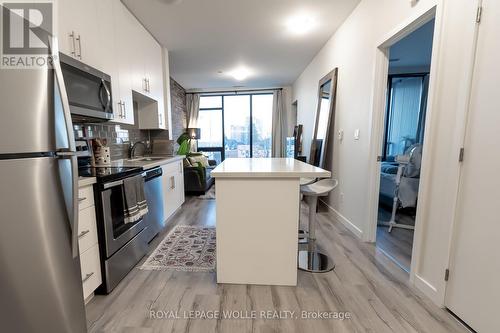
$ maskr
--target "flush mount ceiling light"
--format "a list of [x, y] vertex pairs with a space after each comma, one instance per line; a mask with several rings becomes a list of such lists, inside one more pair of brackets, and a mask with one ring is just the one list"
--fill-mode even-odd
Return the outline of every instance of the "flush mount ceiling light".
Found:
[[307, 14], [302, 13], [291, 17], [286, 21], [286, 26], [288, 30], [293, 34], [298, 35], [303, 35], [309, 32], [314, 29], [316, 25], [316, 21], [312, 16]]
[[243, 67], [239, 67], [227, 73], [235, 79], [239, 81], [245, 80], [247, 77], [251, 75], [251, 73], [247, 68]]

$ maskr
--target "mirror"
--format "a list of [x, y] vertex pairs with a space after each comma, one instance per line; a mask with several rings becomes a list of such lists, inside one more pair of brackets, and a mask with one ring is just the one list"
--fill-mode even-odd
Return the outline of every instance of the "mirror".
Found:
[[325, 164], [329, 130], [335, 117], [334, 116], [337, 82], [337, 74], [338, 70], [336, 67], [335, 69], [323, 77], [319, 82], [318, 95], [318, 102], [312, 139], [311, 144], [309, 163], [318, 167], [324, 168]]

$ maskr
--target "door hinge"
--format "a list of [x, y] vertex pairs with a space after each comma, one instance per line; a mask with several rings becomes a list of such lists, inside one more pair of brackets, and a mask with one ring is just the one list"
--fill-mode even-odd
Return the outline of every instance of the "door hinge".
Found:
[[449, 269], [446, 269], [445, 272], [444, 281], [448, 281], [449, 279], [450, 272]]
[[459, 162], [463, 162], [464, 158], [464, 148], [462, 148], [464, 147], [460, 148], [459, 157]]
[[483, 8], [482, 6], [478, 6], [476, 16], [476, 23], [480, 23], [482, 18], [482, 14]]
[[377, 156], [377, 162], [381, 162], [382, 160], [382, 156]]

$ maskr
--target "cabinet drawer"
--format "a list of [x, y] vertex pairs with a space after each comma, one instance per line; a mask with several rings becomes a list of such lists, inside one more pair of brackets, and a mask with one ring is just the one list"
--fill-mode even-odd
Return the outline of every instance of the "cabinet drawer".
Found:
[[177, 167], [177, 163], [167, 163], [169, 164], [162, 165], [163, 174], [170, 173], [171, 173], [175, 171]]
[[86, 208], [79, 211], [78, 240], [80, 253], [83, 253], [91, 247], [98, 243], [96, 225], [96, 220], [95, 205], [90, 207]]
[[94, 205], [94, 204], [93, 186], [86, 186], [78, 189], [78, 195], [79, 209], [81, 210]]
[[95, 245], [80, 255], [81, 267], [83, 290], [83, 295], [85, 299], [91, 295], [94, 291], [102, 282], [100, 267], [100, 262], [98, 245]]
[[182, 173], [183, 171], [183, 161], [181, 160], [179, 161], [173, 162], [163, 165], [162, 164], [163, 173]]

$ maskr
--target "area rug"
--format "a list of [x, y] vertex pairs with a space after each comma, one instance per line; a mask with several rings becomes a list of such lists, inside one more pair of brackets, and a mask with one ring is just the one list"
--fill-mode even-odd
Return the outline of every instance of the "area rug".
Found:
[[141, 267], [142, 270], [171, 270], [197, 272], [210, 272], [215, 271], [216, 259], [216, 237], [215, 228], [205, 228], [189, 226], [177, 226], [174, 230], [170, 232], [149, 257]]

